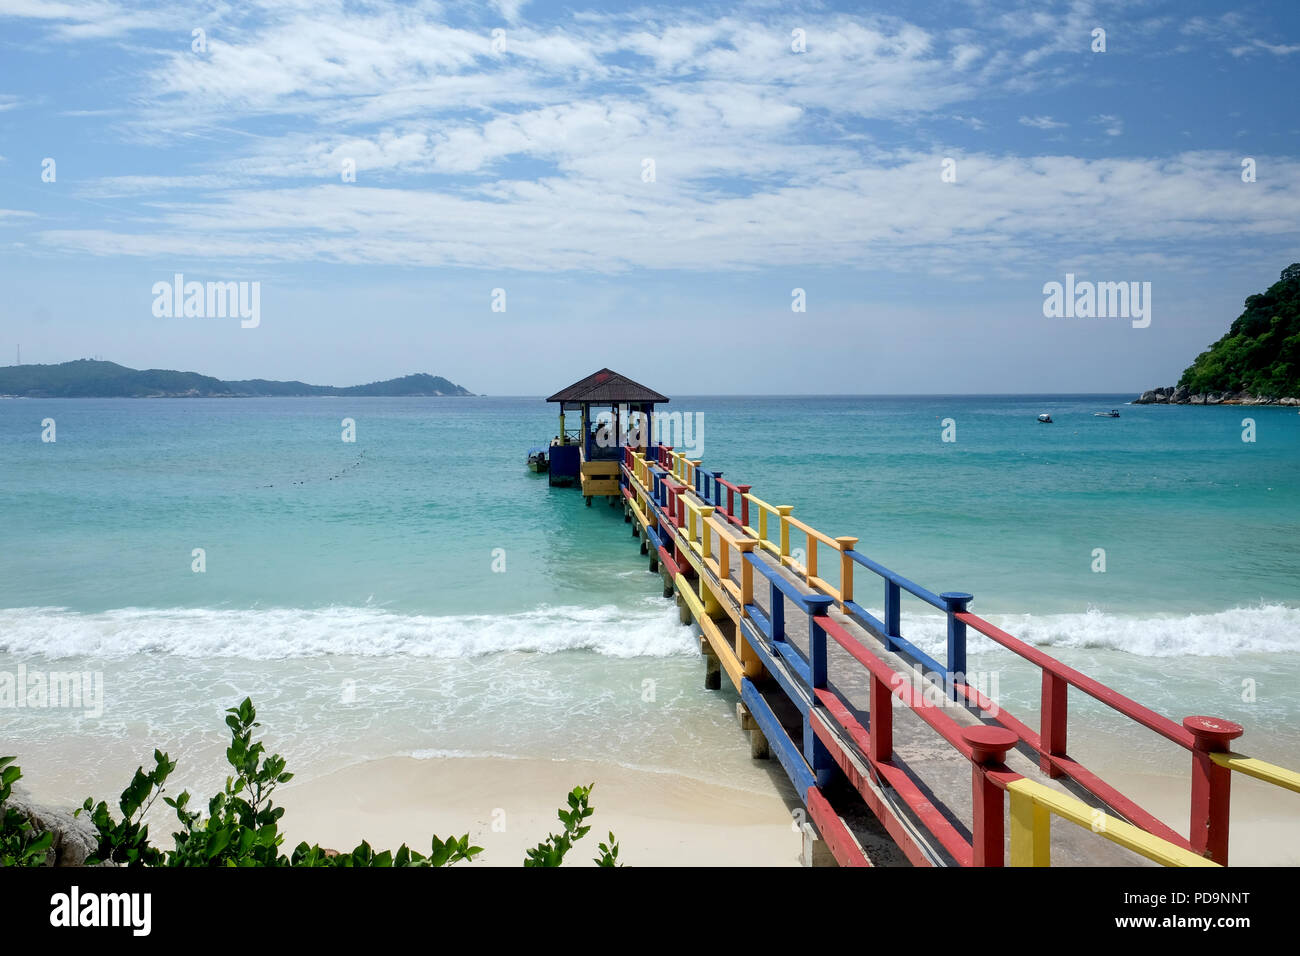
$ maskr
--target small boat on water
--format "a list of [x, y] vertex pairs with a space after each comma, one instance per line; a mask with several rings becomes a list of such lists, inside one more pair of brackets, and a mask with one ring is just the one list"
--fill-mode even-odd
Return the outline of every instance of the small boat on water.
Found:
[[1120, 418], [1120, 414], [1117, 409], [1113, 409], [1108, 412], [1099, 412], [1093, 413], [1094, 417]]
[[1053, 419], [1051, 418], [1050, 414], [1045, 413], [1038, 415], [1037, 420], [1040, 423], [1048, 424], [1053, 423]]
[[548, 446], [534, 446], [528, 450], [527, 464], [530, 471], [537, 473], [543, 473], [549, 470]]

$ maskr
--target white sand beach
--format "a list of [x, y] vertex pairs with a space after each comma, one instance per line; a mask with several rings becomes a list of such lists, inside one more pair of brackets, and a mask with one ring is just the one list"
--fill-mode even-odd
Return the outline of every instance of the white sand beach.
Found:
[[[1300, 866], [1300, 795], [1235, 773], [1232, 780], [1229, 866]], [[1180, 833], [1187, 834], [1190, 812], [1190, 773], [1179, 777], [1162, 774], [1110, 772], [1104, 774], [1105, 779]]]
[[565, 865], [591, 865], [599, 844], [611, 829], [619, 841], [621, 863], [638, 866], [799, 866], [801, 839], [792, 822], [793, 791], [785, 784], [785, 799], [775, 786], [765, 793], [707, 783], [676, 774], [629, 769], [612, 763], [492, 758], [430, 758], [393, 757], [363, 763], [301, 783], [294, 781], [277, 792], [277, 802], [287, 809], [282, 821], [288, 847], [302, 840], [341, 850], [355, 847], [363, 837], [376, 848], [394, 848], [402, 842], [427, 852], [430, 835], [470, 834], [472, 843], [485, 849], [474, 865], [519, 866], [527, 849], [562, 827], [556, 815], [573, 786], [593, 783], [591, 831], [571, 852]]

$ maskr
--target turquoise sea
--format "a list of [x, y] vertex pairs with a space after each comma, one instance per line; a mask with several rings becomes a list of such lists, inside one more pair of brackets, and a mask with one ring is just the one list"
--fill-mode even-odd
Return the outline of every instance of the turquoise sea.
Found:
[[[749, 757], [736, 742], [730, 703], [702, 690], [700, 658], [616, 509], [584, 506], [577, 490], [554, 489], [524, 468], [525, 450], [556, 433], [555, 409], [538, 398], [324, 399], [0, 400], [0, 670], [102, 672], [103, 714], [45, 707], [0, 707], [0, 751], [19, 754], [30, 782], [57, 780], [75, 796], [120, 784], [155, 745], [186, 756], [182, 774], [216, 768], [224, 746], [221, 710], [251, 694], [276, 748], [304, 776], [391, 754], [588, 757], [718, 779]], [[860, 550], [934, 591], [968, 590], [975, 612], [1173, 718], [1208, 712], [1244, 723], [1243, 751], [1283, 763], [1300, 764], [1300, 417], [1293, 408], [1127, 406], [1128, 395], [942, 397], [675, 397], [668, 409], [702, 415], [701, 458], [830, 535], [858, 535]], [[1183, 754], [1073, 694], [1071, 749], [1097, 766], [1183, 768]], [[1036, 720], [1037, 672], [1005, 652], [973, 640], [971, 668], [998, 672], [1002, 706]], [[904, 634], [929, 651], [941, 647], [944, 621], [919, 602], [904, 603]], [[878, 613], [884, 597], [876, 579], [859, 570], [857, 600]], [[341, 441], [343, 418], [355, 419], [356, 442]], [[42, 442], [43, 419], [55, 419], [56, 442]], [[1253, 419], [1255, 442], [1242, 441], [1245, 418]], [[1118, 420], [1092, 416], [1117, 406]], [[949, 418], [957, 440], [941, 440]]]

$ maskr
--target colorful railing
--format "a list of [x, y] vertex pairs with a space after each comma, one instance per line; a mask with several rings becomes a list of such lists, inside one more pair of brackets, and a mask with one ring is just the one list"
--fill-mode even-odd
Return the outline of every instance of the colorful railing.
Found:
[[[972, 595], [962, 592], [933, 593], [855, 550], [857, 538], [828, 536], [792, 516], [792, 506], [773, 506], [667, 445], [656, 445], [643, 454], [626, 448], [622, 472], [623, 497], [652, 557], [652, 570], [662, 563], [666, 576], [665, 595], [677, 593], [806, 805], [815, 825], [840, 863], [865, 866], [866, 856], [821, 792], [839, 767], [908, 858], [915, 864], [1003, 865], [1005, 794], [1010, 796], [1011, 865], [1049, 865], [1051, 820], [1054, 815], [1157, 863], [1182, 866], [1227, 864], [1230, 784], [1233, 771], [1300, 793], [1300, 774], [1229, 751], [1228, 743], [1243, 733], [1237, 724], [1209, 717], [1188, 717], [1181, 726], [1023, 642], [967, 610]], [[1190, 835], [1187, 839], [1067, 755], [1068, 688], [1072, 686], [1193, 753]], [[967, 838], [893, 756], [893, 706], [897, 699], [972, 764], [972, 824]], [[970, 628], [1041, 669], [1041, 726], [1037, 733], [966, 683], [966, 638]], [[945, 697], [981, 711], [994, 724], [962, 725], [943, 707], [918, 693], [902, 675], [829, 615], [832, 607], [874, 635], [888, 651], [942, 676]], [[947, 619], [946, 668], [902, 636], [900, 606], [904, 591], [943, 612]], [[846, 701], [828, 685], [828, 637], [845, 650], [869, 675], [868, 727], [863, 727]], [[1035, 753], [1047, 778], [1068, 777], [1113, 814], [1007, 769], [1005, 754], [1023, 744]], [[803, 716], [804, 734], [799, 746], [787, 733], [753, 681], [769, 675]], [[883, 582], [883, 621], [854, 601], [854, 565], [876, 574]], [[806, 654], [787, 639], [786, 598], [806, 616], [809, 636]], [[817, 547], [831, 548], [839, 557], [838, 587], [818, 575]], [[806, 562], [796, 561], [790, 550], [790, 528], [807, 537]], [[754, 600], [755, 573], [769, 588], [767, 609]], [[736, 623], [735, 640], [728, 640], [716, 622], [725, 613]], [[777, 567], [793, 572], [807, 590], [787, 578]], [[760, 558], [770, 553], [777, 566]]]

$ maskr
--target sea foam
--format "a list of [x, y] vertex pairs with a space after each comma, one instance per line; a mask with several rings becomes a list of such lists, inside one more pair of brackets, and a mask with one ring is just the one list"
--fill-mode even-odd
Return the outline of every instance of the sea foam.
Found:
[[[1179, 615], [1120, 614], [1093, 608], [1079, 613], [987, 615], [986, 620], [1024, 642], [1045, 649], [1057, 648], [1108, 649], [1148, 658], [1195, 656], [1234, 657], [1250, 653], [1293, 653], [1300, 650], [1300, 608], [1277, 604], [1264, 604], [1216, 612]], [[930, 614], [902, 615], [901, 634], [927, 653], [942, 655], [945, 646], [946, 618]], [[973, 652], [998, 646], [969, 629], [968, 646]]]
[[634, 608], [546, 606], [515, 614], [430, 616], [405, 614], [365, 607], [334, 607], [319, 609], [117, 609], [96, 613], [80, 613], [58, 608], [0, 609], [0, 652], [49, 657], [121, 657], [136, 654], [167, 654], [195, 658], [237, 658], [259, 660], [336, 655], [459, 658], [507, 652], [551, 652], [585, 650], [612, 657], [665, 656], [692, 652], [694, 646], [687, 631], [676, 624], [676, 609], [659, 600]]
[[[440, 616], [405, 614], [367, 607], [333, 607], [318, 609], [165, 609], [127, 608], [87, 614], [59, 608], [0, 609], [0, 652], [48, 657], [123, 657], [135, 654], [168, 654], [182, 657], [263, 660], [339, 655], [394, 657], [462, 658], [509, 652], [550, 653], [581, 650], [618, 658], [671, 656], [695, 651], [690, 630], [678, 626], [676, 608], [655, 598], [635, 607], [543, 606], [520, 613]], [[990, 622], [1037, 647], [1108, 649], [1142, 657], [1211, 656], [1233, 657], [1249, 653], [1293, 653], [1300, 650], [1300, 608], [1268, 604], [1213, 613], [1180, 615], [1124, 615], [1097, 610], [1060, 614], [989, 615]], [[945, 619], [933, 614], [903, 614], [902, 635], [928, 653], [943, 655]], [[993, 646], [972, 630], [968, 644], [973, 653]]]

